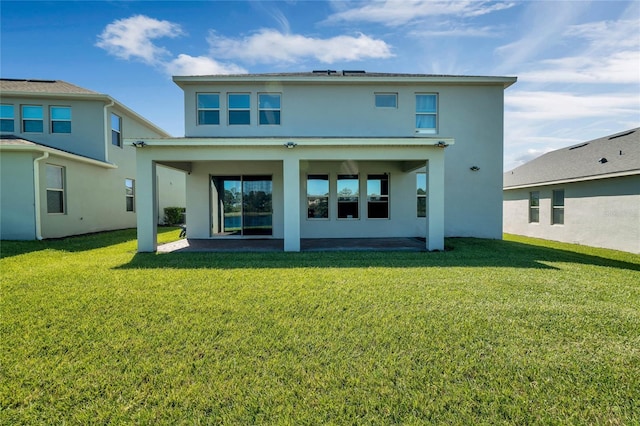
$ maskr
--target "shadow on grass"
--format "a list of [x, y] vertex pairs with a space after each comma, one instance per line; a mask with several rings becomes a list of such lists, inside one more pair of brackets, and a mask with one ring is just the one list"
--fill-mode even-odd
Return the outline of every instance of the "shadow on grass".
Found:
[[186, 269], [293, 268], [336, 268], [389, 267], [393, 268], [432, 267], [502, 267], [552, 269], [558, 269], [546, 263], [564, 262], [640, 271], [640, 256], [637, 256], [638, 262], [633, 263], [634, 255], [630, 255], [631, 261], [615, 259], [617, 252], [611, 252], [613, 257], [607, 257], [519, 242], [468, 238], [451, 238], [446, 240], [448, 251], [444, 252], [378, 252], [372, 251], [308, 252], [294, 253], [272, 252], [253, 253], [249, 252], [169, 253], [165, 254], [147, 253], [137, 253], [128, 264], [122, 265], [117, 269], [161, 269], [165, 268]]
[[[49, 249], [54, 250], [68, 252], [80, 252], [102, 248], [120, 244], [136, 240], [137, 236], [137, 232], [135, 228], [121, 230], [100, 232], [54, 239], [48, 239], [40, 241], [2, 241], [0, 244], [0, 258], [5, 258]], [[179, 229], [174, 227], [162, 227], [158, 229], [158, 234], [173, 232]]]

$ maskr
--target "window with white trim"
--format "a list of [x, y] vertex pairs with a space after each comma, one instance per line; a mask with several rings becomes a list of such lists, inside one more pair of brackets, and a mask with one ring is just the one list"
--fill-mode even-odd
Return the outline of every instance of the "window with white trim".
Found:
[[417, 217], [427, 217], [427, 173], [416, 173], [416, 185], [417, 207]]
[[22, 129], [24, 133], [43, 133], [44, 129], [43, 122], [43, 107], [34, 105], [22, 105]]
[[259, 125], [280, 125], [281, 115], [281, 94], [275, 93], [262, 93], [258, 95]]
[[416, 133], [423, 134], [437, 134], [437, 116], [438, 98], [436, 94], [416, 94]]
[[111, 115], [111, 125], [112, 145], [122, 147], [122, 121], [121, 117], [113, 113]]
[[197, 93], [197, 125], [220, 125], [220, 101], [218, 93]]
[[307, 177], [307, 208], [308, 212], [307, 217], [309, 219], [329, 219], [329, 175], [325, 174], [309, 174]]
[[72, 124], [71, 107], [61, 106], [51, 106], [50, 109], [51, 133], [71, 133]]
[[250, 125], [250, 115], [251, 95], [248, 93], [228, 93], [228, 125]]
[[564, 189], [559, 190], [552, 190], [552, 224], [564, 224], [564, 206], [565, 198]]
[[0, 107], [0, 132], [15, 132], [15, 122], [14, 105], [6, 104], [2, 104]]
[[125, 188], [126, 210], [128, 212], [135, 212], [135, 180], [127, 178], [125, 181]]
[[529, 223], [539, 223], [539, 191], [531, 191], [529, 194]]
[[46, 184], [47, 206], [47, 212], [61, 214], [65, 213], [64, 190], [65, 168], [60, 166], [46, 164]]
[[371, 174], [367, 176], [367, 217], [370, 219], [389, 219], [389, 175], [385, 173], [386, 174]]
[[385, 108], [396, 109], [397, 105], [398, 93], [375, 93], [375, 108]]
[[337, 201], [338, 219], [359, 219], [359, 179], [358, 175], [348, 175], [344, 174], [337, 177]]

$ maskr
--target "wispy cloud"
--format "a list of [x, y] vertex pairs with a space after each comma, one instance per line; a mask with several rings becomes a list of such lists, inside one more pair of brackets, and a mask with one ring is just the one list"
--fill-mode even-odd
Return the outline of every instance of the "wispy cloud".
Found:
[[344, 21], [348, 22], [357, 21], [379, 23], [388, 26], [399, 26], [418, 21], [426, 17], [439, 17], [451, 15], [459, 17], [475, 17], [510, 8], [514, 6], [514, 2], [497, 2], [467, 0], [445, 1], [423, 0], [387, 0], [383, 1], [367, 2], [363, 5], [359, 2], [357, 7], [343, 9], [328, 17], [327, 22], [337, 22]]
[[353, 36], [344, 35], [323, 39], [283, 33], [272, 29], [262, 29], [254, 34], [240, 38], [232, 38], [219, 35], [212, 30], [208, 39], [211, 47], [211, 54], [216, 57], [239, 60], [249, 63], [293, 63], [307, 59], [313, 59], [325, 63], [334, 63], [340, 61], [355, 61], [374, 58], [384, 59], [392, 57], [391, 47], [382, 40], [372, 38], [364, 34]]
[[476, 38], [481, 37], [496, 37], [502, 34], [498, 28], [490, 26], [479, 27], [475, 27], [460, 25], [451, 25], [440, 29], [434, 29], [414, 30], [409, 32], [408, 35], [412, 37], [445, 37], [449, 38], [470, 37]]

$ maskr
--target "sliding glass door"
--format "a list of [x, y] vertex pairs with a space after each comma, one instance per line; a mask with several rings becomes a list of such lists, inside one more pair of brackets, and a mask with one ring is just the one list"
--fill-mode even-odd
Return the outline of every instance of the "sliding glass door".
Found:
[[272, 176], [217, 176], [212, 178], [212, 234], [217, 235], [272, 235]]

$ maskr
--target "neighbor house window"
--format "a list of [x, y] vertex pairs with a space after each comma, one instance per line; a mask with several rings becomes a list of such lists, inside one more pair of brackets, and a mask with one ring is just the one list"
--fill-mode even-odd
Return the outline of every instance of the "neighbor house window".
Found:
[[127, 212], [135, 212], [135, 180], [126, 178], [125, 181], [125, 187], [126, 209]]
[[416, 94], [416, 133], [425, 134], [433, 134], [437, 133], [437, 94]]
[[197, 125], [220, 125], [220, 103], [219, 94], [215, 93], [199, 93], [197, 96]]
[[120, 147], [122, 146], [122, 121], [121, 117], [117, 115], [112, 113], [111, 116], [111, 125], [112, 145]]
[[279, 94], [268, 93], [258, 94], [259, 114], [259, 125], [280, 125], [281, 111], [281, 95]]
[[0, 132], [14, 132], [14, 106], [10, 105], [2, 104], [0, 107]]
[[368, 218], [373, 219], [389, 219], [389, 176], [386, 174], [373, 174], [367, 176], [367, 208]]
[[539, 191], [533, 191], [529, 193], [529, 223], [539, 223]]
[[229, 125], [250, 125], [250, 94], [239, 93], [241, 94], [228, 94], [228, 121]]
[[355, 219], [359, 218], [359, 180], [358, 175], [338, 175], [337, 182], [338, 212], [338, 219]]
[[28, 133], [42, 133], [44, 128], [43, 125], [43, 106], [37, 106], [23, 105], [22, 108], [22, 126], [23, 132]]
[[553, 190], [552, 193], [552, 224], [564, 224], [564, 190]]
[[325, 174], [311, 174], [307, 176], [307, 191], [308, 219], [328, 219], [329, 193], [329, 176]]
[[426, 173], [416, 173], [416, 186], [417, 190], [416, 194], [417, 198], [417, 217], [427, 217], [427, 177]]
[[397, 108], [397, 93], [375, 93], [375, 108]]
[[47, 213], [64, 213], [64, 177], [65, 171], [63, 167], [47, 164], [46, 167], [46, 183], [47, 205]]
[[71, 107], [53, 106], [50, 109], [51, 133], [71, 133]]

